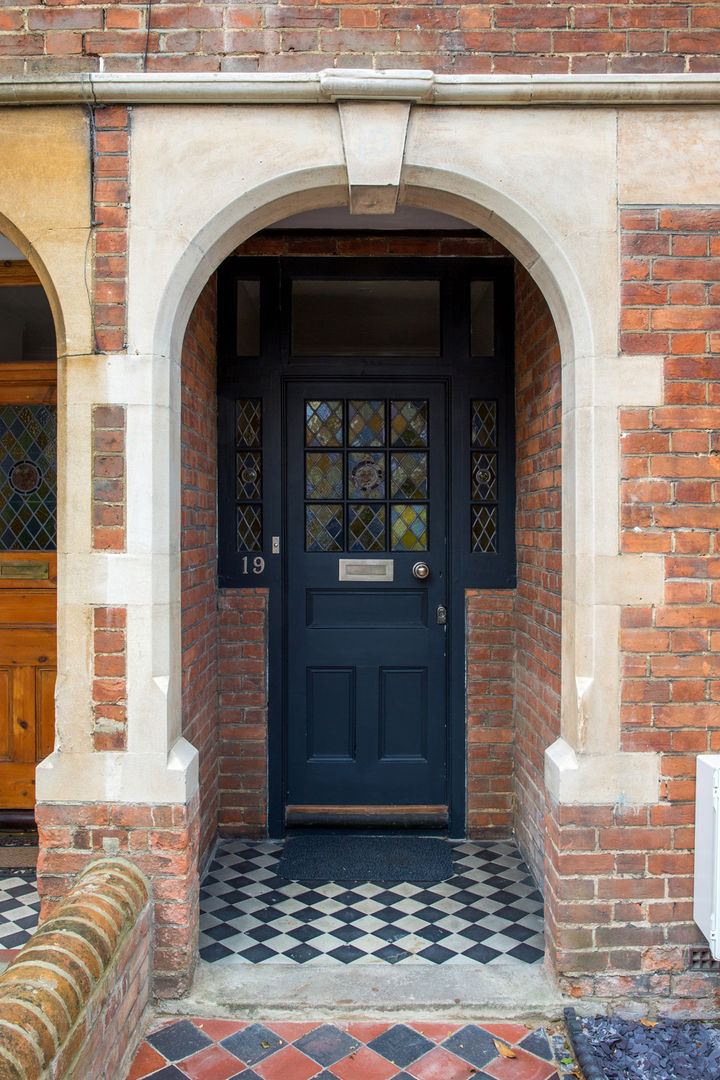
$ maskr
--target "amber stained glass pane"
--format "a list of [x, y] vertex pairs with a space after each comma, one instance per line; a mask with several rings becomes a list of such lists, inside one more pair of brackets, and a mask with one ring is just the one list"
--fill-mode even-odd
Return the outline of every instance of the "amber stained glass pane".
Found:
[[385, 497], [385, 455], [381, 453], [369, 453], [351, 452], [348, 456], [348, 479], [349, 497], [356, 498], [381, 499]]
[[256, 448], [261, 447], [261, 412], [262, 404], [259, 398], [243, 398], [236, 401], [236, 437], [238, 446]]
[[343, 497], [343, 461], [342, 454], [337, 452], [317, 453], [308, 451], [305, 456], [305, 491], [307, 499], [330, 499]]
[[262, 509], [260, 505], [244, 504], [238, 504], [237, 509], [237, 551], [258, 552], [262, 551]]
[[385, 535], [386, 509], [384, 504], [378, 505], [370, 503], [349, 505], [348, 541], [349, 551], [357, 551], [376, 552], [385, 550]]
[[391, 454], [391, 496], [412, 499], [426, 499], [428, 495], [427, 453], [407, 451]]
[[428, 404], [426, 400], [391, 401], [391, 446], [396, 447], [424, 447], [428, 445]]
[[497, 508], [493, 506], [480, 505], [471, 507], [471, 525], [472, 551], [485, 554], [494, 553], [497, 549]]
[[391, 504], [391, 546], [393, 551], [423, 551], [428, 549], [427, 522], [427, 506], [415, 504]]
[[497, 402], [484, 400], [472, 400], [471, 438], [473, 447], [494, 448], [497, 444]]
[[348, 405], [348, 445], [361, 447], [374, 446], [383, 446], [385, 442], [385, 402], [380, 400], [349, 400]]
[[305, 441], [307, 446], [342, 446], [342, 431], [343, 411], [342, 402], [337, 400], [308, 400], [306, 404]]
[[310, 552], [336, 552], [343, 551], [343, 506], [339, 504], [311, 504], [306, 506], [306, 550]]
[[476, 501], [493, 501], [497, 499], [497, 455], [492, 453], [481, 453], [473, 452], [471, 470], [471, 500]]
[[54, 550], [56, 546], [57, 479], [56, 474], [56, 409], [55, 405], [0, 405], [0, 550]]

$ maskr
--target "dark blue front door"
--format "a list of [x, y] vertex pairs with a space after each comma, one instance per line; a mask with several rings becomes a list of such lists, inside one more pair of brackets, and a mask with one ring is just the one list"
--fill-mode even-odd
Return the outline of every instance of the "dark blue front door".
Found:
[[286, 697], [287, 796], [288, 819], [348, 808], [375, 808], [439, 811], [447, 806], [447, 684], [446, 680], [447, 522], [446, 401], [444, 382], [369, 378], [355, 381], [289, 381], [286, 385], [287, 664]]

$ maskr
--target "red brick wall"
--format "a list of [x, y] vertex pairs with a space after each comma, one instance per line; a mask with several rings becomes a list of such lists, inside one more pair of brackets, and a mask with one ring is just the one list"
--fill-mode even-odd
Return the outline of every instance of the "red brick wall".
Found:
[[539, 883], [544, 879], [544, 816], [545, 810], [544, 751], [560, 734], [560, 676], [561, 654], [560, 624], [561, 556], [561, 380], [559, 343], [553, 320], [544, 298], [527, 272], [516, 266], [516, 437], [518, 586], [515, 604], [515, 826], [519, 844]]
[[466, 817], [468, 836], [486, 839], [510, 837], [513, 827], [514, 725], [513, 714], [515, 639], [514, 591], [471, 590], [466, 595], [467, 768], [466, 773], [467, 802]]
[[25, 945], [0, 979], [0, 1040], [3, 1046], [2, 1077], [35, 1080], [51, 1075], [56, 1080], [72, 1077], [94, 1080], [125, 1075], [130, 1058], [142, 1036], [150, 1000], [151, 916], [147, 880], [121, 860], [100, 860], [87, 870], [61, 905]]
[[96, 607], [93, 612], [93, 728], [92, 737], [94, 750], [125, 750], [127, 746], [127, 691], [126, 672], [127, 650], [127, 609], [123, 607]]
[[622, 210], [622, 348], [627, 355], [652, 353], [664, 356], [664, 402], [661, 407], [621, 410], [622, 488], [622, 551], [657, 553], [665, 559], [665, 596], [659, 605], [629, 608], [622, 614], [622, 672], [621, 746], [628, 751], [657, 751], [661, 761], [660, 801], [654, 806], [549, 808], [548, 822], [551, 852], [548, 882], [552, 897], [547, 912], [551, 940], [558, 940], [553, 960], [560, 971], [588, 974], [568, 979], [574, 993], [675, 995], [663, 1011], [712, 1014], [718, 1008], [717, 976], [685, 971], [685, 946], [704, 943], [692, 919], [695, 763], [697, 753], [720, 750], [720, 632], [718, 532], [720, 386], [720, 208], [634, 207]]
[[428, 68], [447, 73], [555, 73], [720, 71], [720, 9], [707, 1], [642, 3], [620, 0], [613, 4], [530, 4], [515, 0], [481, 3], [426, 3], [419, 0], [355, 3], [350, 0], [292, 4], [212, 2], [144, 4], [139, 2], [43, 4], [38, 0], [26, 5], [9, 1], [0, 13], [0, 74], [99, 70], [102, 60], [107, 71], [252, 71], [311, 70], [336, 66], [373, 66], [377, 68]]
[[183, 735], [197, 748], [200, 758], [200, 849], [202, 862], [211, 851], [217, 826], [218, 799], [217, 586], [217, 409], [216, 386], [216, 278], [213, 274], [202, 292], [189, 319], [182, 350], [181, 450], [182, 459], [181, 506], [182, 705]]
[[263, 837], [267, 833], [268, 757], [267, 724], [267, 676], [268, 589], [231, 590], [222, 590], [220, 597], [218, 681], [219, 694], [220, 784], [220, 828], [224, 833]]
[[93, 490], [92, 509], [93, 549], [122, 551], [125, 547], [125, 458], [126, 408], [119, 405], [99, 405], [92, 408], [93, 442]]
[[181, 996], [189, 988], [197, 956], [199, 883], [198, 878], [198, 801], [195, 796], [188, 805], [160, 805], [97, 803], [37, 803], [35, 814], [39, 837], [38, 888], [41, 900], [41, 919], [47, 918], [74, 886], [78, 874], [92, 862], [106, 855], [122, 857], [135, 865], [150, 879], [152, 898], [154, 994], [159, 997]]

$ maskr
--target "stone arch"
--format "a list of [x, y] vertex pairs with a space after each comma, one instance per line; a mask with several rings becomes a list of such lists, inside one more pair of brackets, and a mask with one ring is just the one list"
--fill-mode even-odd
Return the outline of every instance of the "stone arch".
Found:
[[65, 319], [62, 305], [51, 274], [40, 255], [27, 238], [12, 221], [0, 211], [0, 233], [7, 237], [25, 257], [35, 271], [43, 288], [51, 310], [55, 327], [57, 351], [58, 356], [64, 355], [66, 344]]

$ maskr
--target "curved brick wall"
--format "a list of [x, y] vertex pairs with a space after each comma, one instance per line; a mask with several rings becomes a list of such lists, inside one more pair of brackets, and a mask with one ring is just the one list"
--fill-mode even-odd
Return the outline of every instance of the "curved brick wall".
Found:
[[71, 891], [25, 946], [0, 978], [0, 1080], [39, 1080], [50, 1068], [54, 1080], [60, 1080], [69, 1073], [87, 1080], [103, 1075], [115, 1076], [126, 1050], [131, 1048], [149, 995], [150, 925], [149, 892], [145, 877], [134, 867], [120, 860], [101, 860], [84, 871]]

